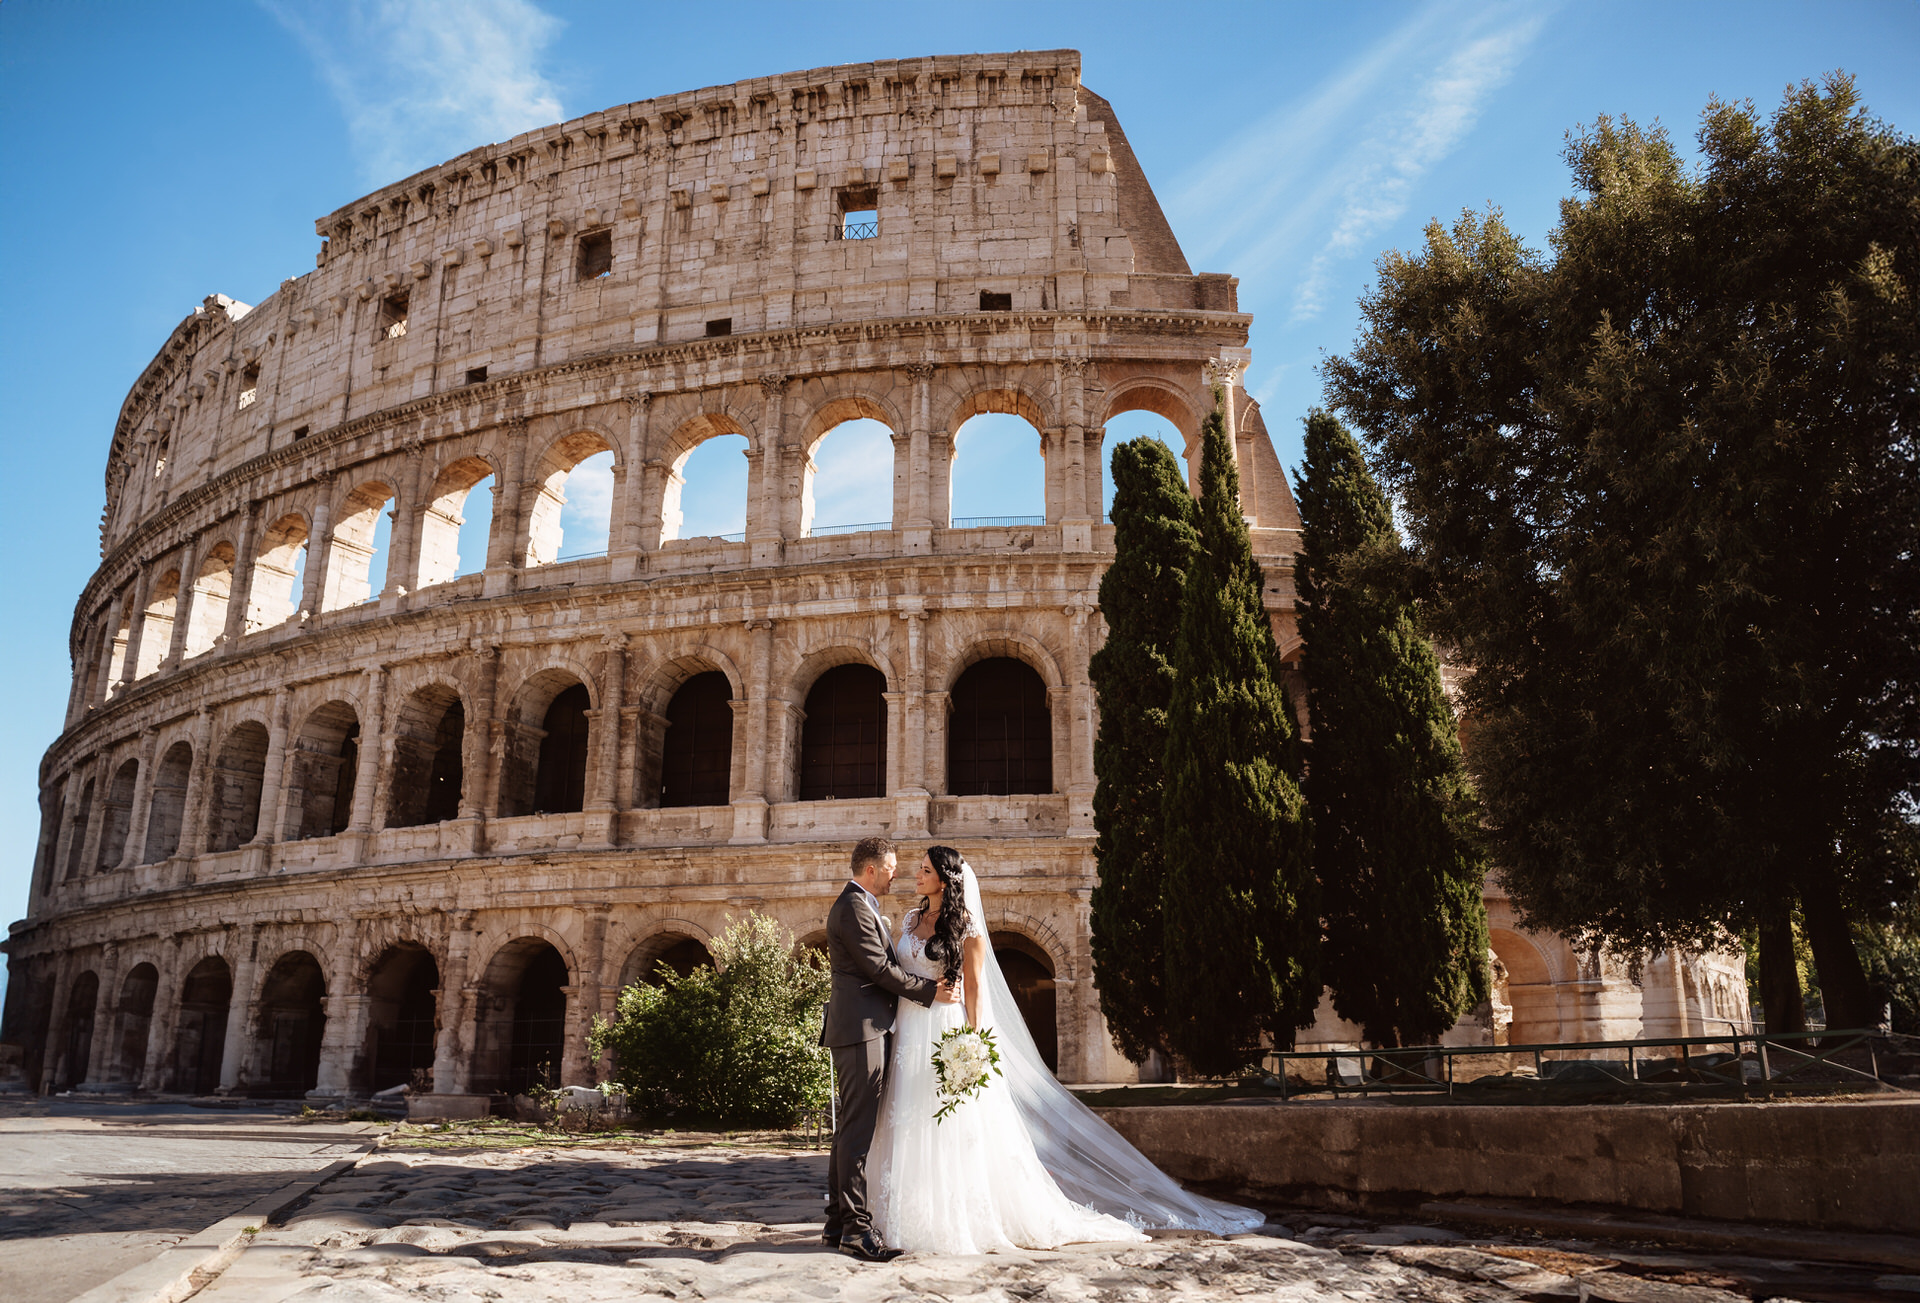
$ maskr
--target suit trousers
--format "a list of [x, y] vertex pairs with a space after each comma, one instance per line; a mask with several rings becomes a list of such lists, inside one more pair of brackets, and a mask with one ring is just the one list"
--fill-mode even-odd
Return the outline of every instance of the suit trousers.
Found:
[[831, 1151], [825, 1233], [855, 1237], [871, 1229], [872, 1216], [867, 1195], [867, 1160], [876, 1126], [891, 1041], [890, 1034], [851, 1045], [830, 1047], [837, 1081], [837, 1116]]

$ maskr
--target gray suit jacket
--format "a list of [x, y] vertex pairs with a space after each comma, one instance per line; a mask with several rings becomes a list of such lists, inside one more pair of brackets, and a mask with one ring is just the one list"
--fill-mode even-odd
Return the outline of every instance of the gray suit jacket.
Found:
[[868, 906], [863, 889], [850, 880], [831, 908], [826, 925], [832, 984], [820, 1044], [830, 1047], [854, 1045], [880, 1037], [893, 1030], [898, 998], [905, 997], [930, 1006], [939, 988], [936, 981], [911, 975], [902, 970], [873, 909]]

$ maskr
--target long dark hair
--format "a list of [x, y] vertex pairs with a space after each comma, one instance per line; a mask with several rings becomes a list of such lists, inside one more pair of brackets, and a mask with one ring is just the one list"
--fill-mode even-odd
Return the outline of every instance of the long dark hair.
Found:
[[[969, 923], [962, 872], [963, 859], [958, 851], [948, 846], [936, 845], [927, 850], [927, 858], [943, 885], [942, 901], [933, 932], [926, 945], [926, 955], [942, 965], [944, 979], [950, 982], [957, 981], [961, 974], [963, 946]], [[919, 907], [923, 914], [930, 906], [930, 898], [922, 896]]]

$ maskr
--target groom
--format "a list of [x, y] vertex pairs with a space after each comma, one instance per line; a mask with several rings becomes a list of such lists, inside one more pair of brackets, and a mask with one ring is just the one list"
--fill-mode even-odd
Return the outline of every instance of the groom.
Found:
[[864, 1261], [885, 1262], [900, 1252], [886, 1247], [873, 1231], [867, 1196], [866, 1162], [876, 1124], [898, 998], [905, 997], [925, 1005], [954, 999], [948, 984], [910, 975], [899, 967], [879, 898], [887, 893], [898, 868], [895, 844], [883, 837], [867, 837], [854, 844], [850, 879], [829, 911], [826, 934], [833, 980], [820, 1043], [831, 1050], [837, 1083], [837, 1115], [829, 1168], [829, 1196], [823, 1242]]

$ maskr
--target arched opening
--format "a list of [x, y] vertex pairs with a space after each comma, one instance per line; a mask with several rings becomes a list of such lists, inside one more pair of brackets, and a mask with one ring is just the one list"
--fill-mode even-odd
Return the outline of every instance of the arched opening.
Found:
[[989, 937], [996, 960], [1011, 991], [1020, 1015], [1050, 1071], [1058, 1070], [1057, 1016], [1054, 966], [1045, 949], [1021, 934], [1010, 932], [992, 932]]
[[1031, 666], [1011, 657], [992, 657], [975, 662], [958, 678], [951, 692], [948, 726], [948, 790], [958, 796], [1050, 793], [1053, 789], [1052, 756], [1052, 722], [1045, 683]]
[[133, 802], [139, 767], [138, 759], [127, 759], [117, 768], [108, 790], [95, 868], [99, 872], [111, 871], [119, 866], [127, 852], [127, 842], [131, 827]]
[[345, 830], [350, 821], [358, 761], [360, 730], [354, 707], [336, 700], [319, 707], [308, 716], [294, 739], [286, 794], [287, 840], [329, 837]]
[[464, 457], [438, 472], [420, 526], [420, 547], [416, 586], [424, 589], [484, 569], [491, 531], [494, 477], [492, 467], [480, 457]]
[[1489, 939], [1497, 962], [1492, 996], [1497, 1023], [1503, 1004], [1510, 1013], [1506, 1043], [1517, 1045], [1557, 1043], [1561, 1038], [1559, 1012], [1550, 967], [1538, 946], [1518, 933], [1502, 928], [1490, 928]]
[[539, 938], [521, 938], [503, 947], [488, 967], [481, 1006], [473, 1078], [475, 1090], [521, 1094], [534, 1084], [558, 1086], [565, 1041], [566, 997], [569, 975], [565, 960], [554, 946]]
[[276, 626], [284, 622], [297, 611], [307, 550], [308, 528], [305, 518], [295, 512], [279, 518], [263, 532], [260, 549], [254, 563], [249, 590], [246, 631], [250, 633]]
[[800, 757], [800, 800], [870, 798], [885, 795], [886, 767], [886, 679], [878, 669], [864, 664], [844, 664], [825, 671], [814, 683], [805, 702]]
[[953, 461], [949, 473], [949, 520], [954, 529], [1002, 525], [1037, 525], [1045, 523], [1047, 470], [1038, 430], [1019, 415], [989, 412], [972, 416], [959, 427], [953, 441]]
[[151, 789], [146, 838], [141, 863], [150, 864], [164, 860], [178, 853], [185, 811], [187, 786], [193, 760], [192, 748], [186, 741], [179, 741], [170, 746], [155, 769]]
[[223, 541], [211, 549], [191, 590], [191, 604], [185, 649], [186, 658], [197, 657], [213, 649], [224, 633], [230, 602], [236, 551], [231, 543]]
[[1106, 424], [1101, 459], [1103, 473], [1102, 502], [1103, 517], [1110, 518], [1114, 487], [1111, 463], [1114, 449], [1121, 444], [1143, 436], [1157, 439], [1167, 447], [1181, 465], [1183, 476], [1192, 492], [1196, 486], [1197, 468], [1186, 465], [1186, 440], [1177, 425], [1160, 411], [1147, 407], [1125, 407], [1128, 402], [1153, 402], [1160, 406], [1172, 408], [1173, 399], [1158, 390], [1134, 390], [1120, 400], [1123, 409], [1110, 416]]
[[575, 433], [559, 440], [547, 451], [533, 477], [538, 487], [528, 517], [528, 540], [524, 563], [529, 568], [606, 552], [611, 511], [614, 461], [612, 447], [599, 435], [590, 431]]
[[395, 497], [392, 487], [375, 480], [360, 486], [349, 496], [333, 529], [321, 607], [326, 612], [363, 603], [384, 589], [390, 548], [391, 516], [384, 508]]
[[704, 537], [732, 540], [744, 538], [748, 481], [748, 441], [743, 434], [716, 434], [683, 453], [674, 463], [665, 487], [661, 515], [661, 542]]
[[710, 950], [698, 939], [679, 932], [664, 932], [649, 938], [633, 949], [623, 967], [620, 983], [621, 990], [636, 984], [658, 985], [660, 969], [664, 967], [683, 979], [699, 968], [714, 968]]
[[270, 737], [265, 727], [257, 721], [245, 721], [229, 731], [218, 752], [214, 766], [208, 816], [209, 850], [216, 853], [235, 850], [252, 840], [257, 835], [266, 755]]
[[143, 962], [132, 968], [124, 979], [116, 1013], [117, 1022], [114, 1040], [115, 1052], [112, 1080], [139, 1083], [146, 1063], [153, 1007], [158, 984], [157, 968], [151, 963]]
[[862, 416], [832, 426], [813, 444], [802, 470], [801, 535], [812, 536], [891, 529], [893, 517], [895, 462], [892, 432], [878, 420]]
[[150, 590], [139, 645], [134, 678], [144, 678], [156, 672], [170, 649], [181, 575], [176, 568], [163, 573]]
[[231, 974], [225, 959], [209, 955], [198, 962], [183, 983], [174, 1043], [172, 1089], [193, 1094], [209, 1094], [219, 1086], [232, 990]]
[[667, 728], [662, 748], [660, 805], [670, 807], [726, 804], [729, 799], [733, 733], [732, 689], [726, 673], [708, 670], [689, 679], [674, 693], [665, 713]]
[[69, 839], [64, 876], [65, 880], [71, 881], [77, 879], [82, 872], [86, 834], [90, 824], [95, 791], [94, 779], [90, 778], [83, 783]]
[[589, 691], [574, 675], [564, 670], [551, 669], [531, 677], [517, 693], [509, 718], [506, 745], [500, 776], [499, 815], [507, 817], [537, 813], [575, 812], [583, 809], [589, 743], [587, 712], [590, 707]]
[[102, 699], [111, 700], [124, 688], [127, 676], [126, 655], [131, 636], [131, 621], [123, 616], [112, 638], [106, 684]]
[[400, 709], [395, 720], [393, 762], [386, 826], [409, 827], [457, 818], [463, 779], [464, 707], [456, 691], [443, 685], [434, 685], [417, 690]]
[[58, 1088], [70, 1088], [88, 1080], [90, 1056], [99, 992], [99, 979], [90, 969], [75, 979], [70, 992], [66, 1014], [66, 1043], [62, 1067], [56, 1083]]
[[306, 951], [292, 951], [276, 961], [263, 984], [258, 1017], [260, 1057], [265, 1074], [264, 1085], [250, 1093], [273, 1098], [299, 1097], [316, 1087], [324, 1023], [325, 979], [319, 962]]
[[436, 961], [424, 946], [407, 941], [389, 948], [374, 965], [368, 983], [369, 1011], [368, 1078], [359, 1084], [371, 1092], [409, 1084], [419, 1091], [431, 1091], [436, 1038], [436, 999], [439, 977]]

